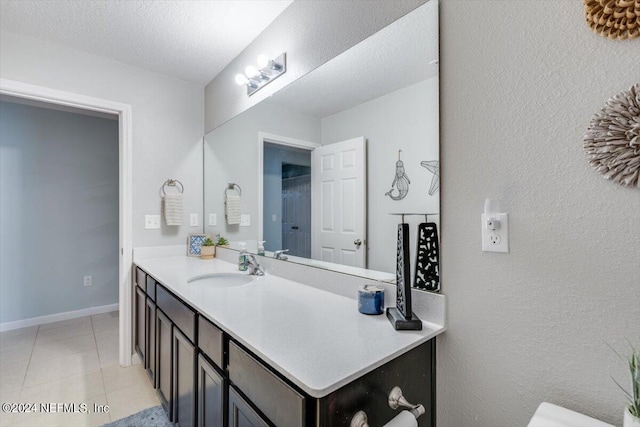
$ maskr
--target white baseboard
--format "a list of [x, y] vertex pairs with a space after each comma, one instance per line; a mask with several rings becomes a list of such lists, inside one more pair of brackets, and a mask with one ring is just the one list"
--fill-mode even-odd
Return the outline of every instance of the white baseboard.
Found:
[[82, 317], [92, 315], [115, 311], [119, 309], [119, 303], [105, 305], [61, 313], [37, 317], [10, 322], [0, 323], [0, 332], [12, 330], [27, 327], [51, 323], [59, 321]]

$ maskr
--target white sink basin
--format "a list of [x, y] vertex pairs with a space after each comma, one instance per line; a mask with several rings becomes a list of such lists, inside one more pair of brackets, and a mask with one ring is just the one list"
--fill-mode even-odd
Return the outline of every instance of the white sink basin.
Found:
[[206, 274], [192, 277], [186, 281], [189, 283], [195, 283], [209, 285], [219, 287], [230, 287], [246, 285], [253, 281], [253, 277], [245, 273], [213, 273], [211, 274]]

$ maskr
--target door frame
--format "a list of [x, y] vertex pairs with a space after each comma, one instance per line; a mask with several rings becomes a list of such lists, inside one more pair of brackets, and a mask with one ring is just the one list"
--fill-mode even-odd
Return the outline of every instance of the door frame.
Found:
[[119, 245], [120, 253], [118, 270], [119, 296], [119, 362], [121, 366], [129, 366], [132, 362], [132, 296], [131, 292], [132, 242], [132, 212], [133, 202], [132, 193], [132, 109], [131, 105], [83, 95], [30, 84], [18, 81], [0, 78], [0, 94], [52, 104], [117, 115], [119, 124]]
[[264, 171], [264, 144], [267, 143], [302, 149], [312, 151], [321, 146], [321, 144], [299, 139], [293, 138], [262, 132], [258, 132], [258, 190], [258, 241], [262, 241], [264, 228], [263, 227], [263, 193], [264, 189], [263, 185]]

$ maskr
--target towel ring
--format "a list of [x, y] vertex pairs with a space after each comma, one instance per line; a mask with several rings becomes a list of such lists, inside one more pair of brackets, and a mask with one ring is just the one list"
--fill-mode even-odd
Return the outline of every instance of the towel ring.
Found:
[[237, 191], [239, 196], [241, 196], [241, 188], [238, 184], [234, 183], [229, 183], [228, 182], [227, 187], [225, 190], [225, 195], [227, 195], [229, 190], [233, 190]]
[[167, 179], [161, 188], [161, 192], [162, 196], [166, 195], [165, 191], [165, 187], [167, 186], [172, 187], [176, 187], [180, 193], [183, 193], [184, 189], [184, 187], [182, 183], [178, 180], [172, 179]]

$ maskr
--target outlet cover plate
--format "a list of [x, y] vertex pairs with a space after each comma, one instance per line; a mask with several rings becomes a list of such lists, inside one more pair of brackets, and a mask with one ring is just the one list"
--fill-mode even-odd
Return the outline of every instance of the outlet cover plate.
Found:
[[489, 230], [487, 227], [486, 215], [482, 213], [482, 251], [489, 252], [509, 253], [508, 214], [506, 213], [498, 213], [491, 216], [501, 223], [497, 230]]
[[198, 225], [198, 214], [196, 214], [192, 213], [191, 215], [190, 213], [190, 226], [193, 227], [197, 227]]
[[213, 213], [211, 213], [209, 214], [209, 218], [208, 225], [211, 226], [216, 226], [217, 224], [217, 214]]
[[145, 229], [160, 229], [161, 227], [161, 216], [159, 215], [145, 215]]

